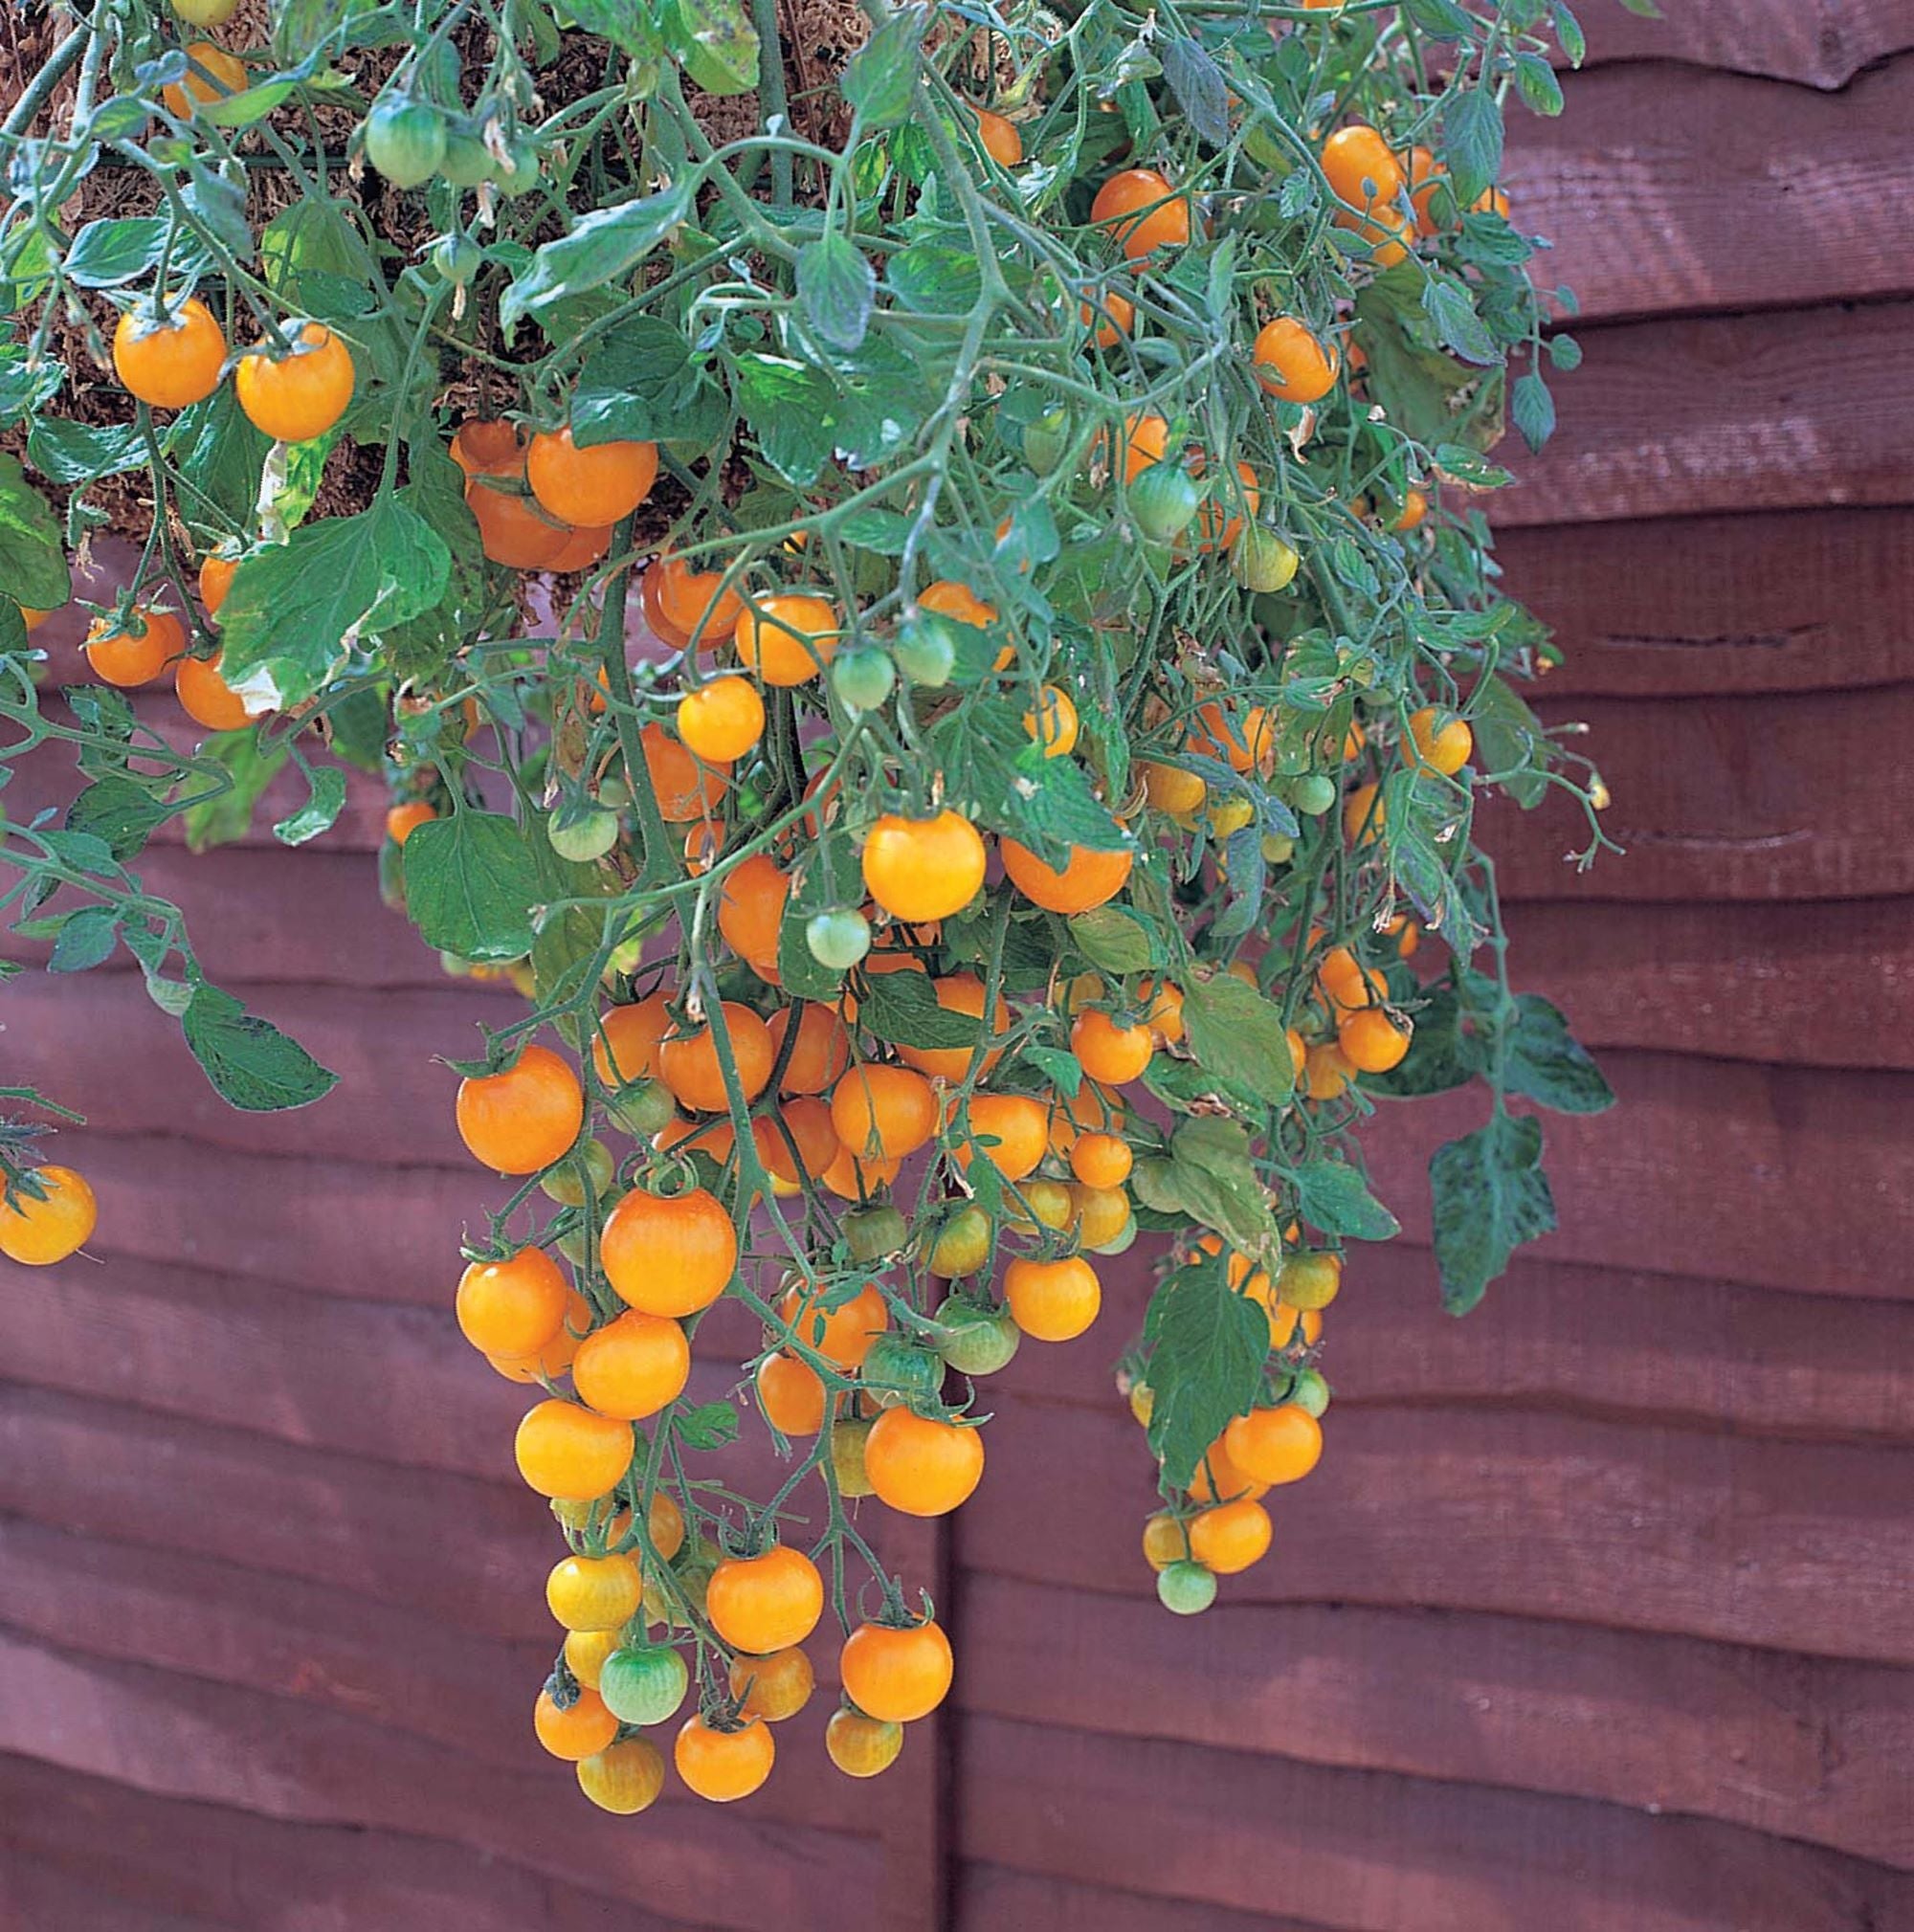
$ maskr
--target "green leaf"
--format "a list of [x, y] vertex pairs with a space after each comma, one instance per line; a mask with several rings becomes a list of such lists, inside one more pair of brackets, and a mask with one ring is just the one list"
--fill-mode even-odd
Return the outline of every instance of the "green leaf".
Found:
[[145, 442], [135, 425], [90, 426], [44, 414], [33, 422], [26, 446], [29, 460], [48, 480], [60, 485], [78, 485], [140, 468], [147, 460]]
[[638, 0], [566, 0], [565, 10], [586, 32], [603, 36], [637, 60], [657, 60], [664, 51], [664, 40], [647, 7]]
[[1449, 95], [1442, 116], [1441, 154], [1451, 172], [1453, 191], [1458, 207], [1471, 207], [1499, 178], [1503, 151], [1503, 123], [1501, 110], [1493, 93], [1485, 86], [1475, 86]]
[[1434, 1213], [1434, 1245], [1445, 1308], [1454, 1315], [1465, 1314], [1480, 1301], [1488, 1284], [1504, 1271], [1516, 1246], [1545, 1235], [1556, 1227], [1556, 1213], [1547, 1179], [1540, 1166], [1544, 1135], [1537, 1120], [1498, 1114], [1485, 1128], [1439, 1147], [1430, 1163]]
[[87, 906], [65, 917], [46, 966], [49, 972], [69, 973], [93, 969], [112, 955], [117, 944], [121, 915], [110, 906]]
[[334, 766], [307, 769], [309, 795], [306, 806], [275, 824], [275, 836], [288, 846], [297, 846], [323, 834], [336, 823], [345, 800], [345, 774]]
[[248, 556], [237, 566], [221, 614], [225, 677], [236, 687], [249, 686], [261, 672], [275, 708], [284, 709], [311, 699], [355, 647], [436, 605], [445, 592], [452, 564], [448, 546], [417, 511], [397, 498], [380, 498], [359, 515], [322, 521], [295, 529], [287, 543]]
[[303, 1106], [323, 1097], [337, 1082], [337, 1076], [318, 1064], [303, 1049], [266, 1021], [246, 1013], [239, 1001], [216, 988], [196, 986], [182, 1017], [183, 1035], [215, 1090], [234, 1107], [252, 1112], [284, 1111]]
[[1526, 105], [1536, 114], [1550, 118], [1561, 115], [1565, 104], [1562, 89], [1548, 61], [1538, 53], [1524, 53], [1517, 56], [1515, 78], [1518, 90]]
[[870, 261], [853, 242], [841, 234], [832, 232], [804, 246], [796, 262], [796, 291], [808, 322], [821, 339], [837, 349], [851, 351], [859, 347], [867, 332], [875, 297], [876, 276]]
[[914, 242], [891, 256], [885, 267], [884, 279], [899, 306], [913, 313], [943, 316], [967, 315], [974, 308], [982, 294], [982, 277], [978, 258], [973, 253], [927, 241]]
[[681, 435], [683, 419], [698, 389], [707, 390], [713, 402], [719, 398], [692, 363], [690, 346], [680, 330], [657, 318], [646, 316], [630, 319], [583, 364], [573, 391], [569, 418], [575, 443], [584, 448], [613, 440], [655, 440]]
[[1603, 1112], [1614, 1103], [1615, 1095], [1591, 1055], [1570, 1034], [1566, 1016], [1547, 999], [1533, 992], [1517, 995], [1517, 1019], [1507, 1040], [1503, 1075], [1504, 1090], [1563, 1113], [1589, 1114]]
[[739, 1432], [739, 1414], [732, 1404], [721, 1401], [699, 1405], [678, 1416], [675, 1423], [677, 1437], [684, 1448], [699, 1452], [715, 1451], [736, 1439]]
[[1068, 922], [1074, 941], [1090, 964], [1107, 974], [1127, 974], [1145, 970], [1153, 964], [1157, 949], [1151, 928], [1141, 915], [1117, 905], [1107, 905], [1072, 916]]
[[926, 974], [906, 970], [868, 976], [858, 1003], [858, 1025], [892, 1044], [925, 1049], [968, 1049], [974, 1046], [982, 1034], [981, 1022], [975, 1017], [947, 1010], [939, 1004]]
[[1372, 1241], [1391, 1239], [1401, 1231], [1396, 1218], [1371, 1194], [1362, 1175], [1346, 1162], [1325, 1157], [1306, 1162], [1292, 1177], [1302, 1218], [1325, 1232]]
[[51, 611], [64, 605], [71, 597], [71, 581], [60, 525], [50, 506], [27, 479], [19, 457], [0, 452], [0, 588], [19, 605]]
[[1188, 1490], [1201, 1459], [1231, 1420], [1249, 1411], [1260, 1392], [1269, 1341], [1268, 1318], [1261, 1306], [1229, 1286], [1219, 1257], [1171, 1273], [1157, 1288], [1149, 1305], [1146, 1331], [1153, 1343], [1146, 1372], [1153, 1398], [1147, 1441], [1171, 1487]]
[[262, 750], [257, 732], [216, 734], [202, 745], [199, 756], [222, 764], [234, 774], [233, 789], [186, 811], [184, 822], [189, 851], [196, 853], [242, 838], [250, 828], [254, 808], [265, 788], [286, 760], [283, 744]]
[[1364, 1074], [1362, 1080], [1363, 1091], [1387, 1099], [1413, 1099], [1451, 1090], [1468, 1083], [1481, 1072], [1479, 1039], [1463, 1033], [1460, 1004], [1450, 987], [1437, 987], [1414, 1017], [1414, 1029], [1409, 1053], [1397, 1067], [1385, 1074]]
[[660, 19], [666, 43], [679, 56], [689, 77], [704, 91], [721, 96], [748, 92], [758, 85], [761, 47], [746, 0], [665, 0]]
[[1577, 17], [1563, 0], [1555, 0], [1551, 9], [1557, 39], [1565, 55], [1573, 67], [1580, 68], [1586, 58], [1587, 49], [1586, 34]]
[[902, 122], [910, 113], [918, 72], [919, 48], [926, 16], [924, 9], [912, 7], [899, 11], [881, 23], [845, 67], [840, 85], [843, 97], [857, 112], [860, 132], [867, 133]]
[[[272, 444], [240, 411], [232, 384], [224, 384], [211, 397], [180, 412], [164, 438], [164, 448], [173, 462], [186, 511], [192, 519], [230, 524], [249, 523], [258, 498], [264, 462]], [[203, 518], [204, 507], [217, 512], [216, 518]]]
[[[1023, 727], [1021, 700], [968, 702], [939, 722], [930, 738], [937, 766], [954, 776], [961, 773], [971, 791], [972, 815], [989, 828], [1008, 833], [1055, 867], [1067, 863], [1071, 846], [1102, 851], [1122, 850], [1130, 843], [1127, 834], [1091, 789], [1088, 777], [1074, 760], [1046, 758]], [[975, 629], [958, 624], [952, 632]]]
[[407, 909], [428, 945], [474, 963], [505, 962], [525, 956], [536, 938], [531, 909], [542, 894], [537, 863], [519, 826], [508, 816], [467, 810], [419, 825], [410, 835], [403, 853]]
[[1551, 748], [1542, 724], [1523, 698], [1504, 677], [1498, 675], [1482, 680], [1470, 700], [1468, 720], [1476, 739], [1476, 763], [1480, 770], [1500, 784], [1524, 810], [1540, 805], [1549, 789], [1546, 774], [1551, 763]]
[[1501, 363], [1503, 355], [1483, 324], [1464, 286], [1453, 278], [1433, 273], [1423, 289], [1423, 303], [1443, 344], [1465, 361], [1482, 366]]
[[738, 404], [767, 460], [794, 486], [806, 490], [813, 484], [835, 450], [834, 412], [837, 400], [834, 387], [825, 374], [790, 359], [751, 353], [739, 359], [736, 373]]
[[1404, 11], [1425, 36], [1440, 41], [1452, 41], [1468, 38], [1474, 25], [1473, 17], [1453, 0], [1406, 0]]
[[122, 862], [141, 852], [152, 831], [172, 814], [172, 806], [131, 779], [106, 775], [76, 795], [63, 820], [69, 830], [88, 833], [105, 841], [115, 859]]
[[1546, 383], [1539, 373], [1531, 369], [1521, 376], [1513, 386], [1510, 401], [1511, 419], [1532, 453], [1540, 453], [1553, 433], [1556, 425], [1555, 406]]
[[1250, 1152], [1249, 1135], [1240, 1122], [1206, 1114], [1182, 1121], [1172, 1138], [1167, 1193], [1191, 1216], [1225, 1236], [1238, 1250], [1253, 1256], [1274, 1257], [1280, 1236], [1266, 1189]]
[[1270, 1106], [1286, 1105], [1294, 1092], [1294, 1068], [1280, 1011], [1255, 988], [1234, 975], [1220, 971], [1204, 980], [1193, 978], [1186, 985], [1183, 1011], [1187, 1041], [1199, 1065], [1217, 1081], [1241, 1088]]
[[66, 278], [83, 288], [115, 287], [143, 278], [156, 268], [166, 249], [168, 223], [158, 215], [94, 220], [81, 227], [65, 257]]
[[1220, 68], [1200, 43], [1187, 34], [1160, 29], [1156, 44], [1164, 78], [1191, 124], [1202, 141], [1216, 148], [1228, 147], [1231, 138], [1227, 87]]
[[687, 217], [690, 202], [688, 188], [680, 182], [656, 194], [624, 202], [582, 215], [568, 233], [539, 248], [526, 270], [504, 291], [500, 302], [500, 320], [507, 329], [534, 308], [622, 278]]

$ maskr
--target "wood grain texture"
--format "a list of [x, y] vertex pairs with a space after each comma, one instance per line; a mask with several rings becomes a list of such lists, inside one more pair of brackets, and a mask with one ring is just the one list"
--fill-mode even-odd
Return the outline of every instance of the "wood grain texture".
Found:
[[1496, 538], [1509, 590], [1553, 627], [1568, 660], [1533, 687], [1548, 697], [1596, 695], [1655, 700], [1736, 693], [1858, 688], [1914, 680], [1914, 620], [1905, 588], [1914, 579], [1914, 510], [1889, 507], [1701, 516], [1661, 523], [1633, 521], [1504, 530]]
[[1280, 1757], [1212, 1750], [1158, 1740], [1127, 1740], [1119, 1750], [1096, 1735], [979, 1717], [968, 1721], [959, 1810], [960, 1847], [968, 1857], [1042, 1876], [1259, 1914], [1270, 1906], [1313, 1924], [1357, 1932], [1422, 1932], [1464, 1924], [1487, 1932], [1840, 1932], [1894, 1923], [1914, 1910], [1914, 1878], [1840, 1854], [1703, 1820], [1649, 1817], [1615, 1807], [1295, 1764]]
[[[1914, 1468], [1914, 1449], [1762, 1440], [1649, 1422], [1517, 1410], [1351, 1407], [1333, 1410], [1325, 1459], [1310, 1478], [1274, 1499], [1279, 1548], [1299, 1552], [1294, 1565], [1278, 1558], [1225, 1583], [1228, 1603], [1343, 1602], [1498, 1612], [1898, 1664], [1914, 1661], [1914, 1630], [1904, 1612], [1914, 1556], [1899, 1530]], [[1137, 1538], [1154, 1497], [1153, 1467], [1128, 1410], [1019, 1400], [1008, 1393], [993, 1401], [990, 1471], [954, 1526], [957, 1560], [967, 1569], [1031, 1582], [1146, 1596], [1153, 1582], [1137, 1561]], [[1043, 1465], [1100, 1473], [1038, 1521], [1023, 1498], [1017, 1471]], [[1842, 1578], [1839, 1614], [1831, 1614], [1826, 1589], [1831, 1575]]]
[[1513, 114], [1503, 180], [1517, 228], [1555, 244], [1536, 267], [1537, 280], [1576, 290], [1584, 319], [1808, 304], [1914, 292], [1914, 187], [1905, 170], [1903, 136], [1914, 104], [1914, 59], [1903, 56], [1858, 76], [1837, 96], [1770, 80], [1677, 66], [1606, 66], [1566, 81], [1567, 111], [1556, 120]]
[[1577, 11], [1588, 36], [1590, 63], [1676, 61], [1739, 73], [1765, 75], [1821, 89], [1841, 89], [1867, 65], [1914, 45], [1914, 7], [1906, 0], [1734, 0], [1734, 4], [1666, 9], [1661, 18], [1645, 18], [1623, 8], [1616, 0], [1595, 0]]
[[1544, 454], [1519, 462], [1519, 480], [1490, 500], [1492, 519], [1506, 526], [1690, 516], [1706, 513], [1914, 502], [1914, 453], [1897, 429], [1914, 399], [1914, 307], [1885, 301], [1855, 308], [1825, 306], [1770, 313], [1601, 325], [1584, 333], [1585, 362], [1573, 380], [1559, 384], [1560, 430]]
[[1045, 1932], [1326, 1932], [1319, 1921], [1307, 1923], [1284, 1912], [1280, 1918], [1265, 1910], [1237, 1913], [1210, 1904], [1126, 1892], [1080, 1879], [1060, 1879], [970, 1859], [957, 1867], [953, 1932], [999, 1932], [1002, 1927], [1043, 1927]]
[[968, 1654], [956, 1694], [964, 1711], [1133, 1741], [1157, 1738], [1313, 1764], [1585, 1798], [1664, 1814], [1693, 1814], [1820, 1844], [1900, 1868], [1914, 1865], [1914, 1821], [1876, 1771], [1914, 1750], [1914, 1678], [1904, 1670], [1806, 1659], [1769, 1652], [1496, 1617], [1318, 1605], [1270, 1607], [1226, 1601], [1201, 1619], [1171, 1620], [1153, 1600], [1044, 1587], [981, 1574], [967, 1585], [961, 1612], [991, 1636]]

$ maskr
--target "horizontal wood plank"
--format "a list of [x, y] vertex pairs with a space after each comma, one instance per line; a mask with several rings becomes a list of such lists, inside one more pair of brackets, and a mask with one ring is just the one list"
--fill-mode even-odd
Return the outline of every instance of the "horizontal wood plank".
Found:
[[[988, 1641], [967, 1648], [955, 1694], [966, 1712], [1103, 1734], [1114, 1742], [1154, 1738], [1337, 1766], [1599, 1800], [1655, 1812], [1693, 1814], [1827, 1846], [1896, 1867], [1914, 1865], [1914, 1819], [1878, 1770], [1914, 1751], [1914, 1672], [1510, 1618], [1330, 1607], [1220, 1604], [1199, 1619], [1174, 1619], [1154, 1601], [971, 1575], [959, 1606], [966, 1629], [988, 1632]], [[1288, 1542], [1274, 1560], [1306, 1564], [1307, 1551]]]
[[1597, 0], [1576, 11], [1587, 33], [1591, 67], [1606, 63], [1675, 61], [1780, 78], [1824, 89], [1843, 88], [1864, 66], [1914, 45], [1914, 7], [1906, 0], [1734, 0], [1734, 4], [1664, 9], [1660, 17], [1647, 17], [1625, 9], [1618, 0]]
[[1044, 1932], [1325, 1932], [1320, 1923], [1307, 1923], [1287, 1914], [1277, 1917], [1262, 1909], [1238, 1913], [1209, 1904], [1121, 1891], [1079, 1878], [1063, 1879], [967, 1859], [957, 1869], [952, 1932], [1000, 1932], [1007, 1927], [1042, 1927]]
[[[1226, 1603], [1335, 1602], [1501, 1612], [1882, 1662], [1914, 1662], [1904, 1594], [1914, 1582], [1914, 1550], [1898, 1531], [1914, 1471], [1914, 1449], [1744, 1439], [1731, 1434], [1526, 1410], [1332, 1408], [1323, 1465], [1273, 1501], [1279, 1556], [1224, 1584]], [[1127, 1410], [1023, 1400], [992, 1389], [991, 1469], [955, 1522], [957, 1560], [964, 1567], [1030, 1582], [1146, 1595], [1152, 1584], [1136, 1543], [1154, 1495], [1153, 1463]], [[1049, 1466], [1099, 1473], [1035, 1519], [1023, 1472]], [[1829, 1585], [1839, 1577], [1839, 1613], [1831, 1613]]]
[[1897, 428], [1914, 403], [1914, 306], [1884, 301], [1856, 308], [1831, 306], [1685, 321], [1620, 323], [1586, 330], [1581, 370], [1557, 386], [1561, 428], [1543, 455], [1517, 462], [1518, 480], [1489, 500], [1490, 516], [1507, 527], [1836, 505], [1914, 503], [1914, 453]]
[[1907, 192], [1902, 137], [1914, 108], [1914, 59], [1900, 57], [1860, 75], [1836, 96], [1766, 79], [1676, 64], [1605, 66], [1567, 81], [1568, 110], [1556, 119], [1513, 115], [1503, 180], [1517, 227], [1554, 243], [1534, 269], [1540, 282], [1575, 289], [1584, 319], [1817, 303], [1914, 292], [1914, 195]]
[[1128, 1740], [1119, 1751], [1096, 1735], [974, 1716], [966, 1722], [958, 1819], [960, 1850], [969, 1857], [1035, 1874], [1257, 1913], [1271, 1906], [1313, 1923], [1362, 1932], [1417, 1932], [1462, 1924], [1487, 1932], [1849, 1932], [1914, 1913], [1914, 1878], [1833, 1853], [1701, 1820], [1647, 1816], [1607, 1805], [1348, 1771], [1153, 1740]]
[[1567, 660], [1532, 687], [1550, 699], [1588, 695], [1654, 699], [1871, 686], [1914, 680], [1914, 620], [1903, 588], [1914, 575], [1914, 509], [1886, 507], [1809, 509], [1760, 515], [1708, 515], [1657, 522], [1630, 522], [1506, 529], [1496, 538], [1508, 589], [1553, 628]]

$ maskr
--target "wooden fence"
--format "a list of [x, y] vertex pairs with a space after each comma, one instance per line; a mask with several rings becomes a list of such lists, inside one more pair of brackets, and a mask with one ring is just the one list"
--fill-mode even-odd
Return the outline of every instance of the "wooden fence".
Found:
[[[487, 1193], [454, 1141], [444, 1070], [501, 996], [448, 984], [373, 892], [374, 799], [316, 850], [158, 851], [149, 876], [192, 909], [211, 968], [345, 1076], [323, 1106], [280, 1121], [233, 1116], [211, 1099], [128, 973], [10, 986], [0, 1014], [9, 1076], [41, 1079], [93, 1116], [76, 1149], [102, 1193], [100, 1260], [0, 1279], [0, 1923], [26, 1932], [624, 1932], [876, 1923], [902, 1932], [1881, 1932], [1914, 1924], [1914, 856], [1902, 798], [1914, 729], [1914, 0], [1717, 0], [1647, 24], [1602, 0], [1563, 121], [1521, 126], [1510, 192], [1585, 300], [1583, 370], [1557, 385], [1563, 431], [1500, 509], [1506, 568], [1569, 646], [1544, 709], [1589, 722], [1628, 857], [1580, 877], [1560, 863], [1574, 826], [1497, 807], [1520, 978], [1564, 1004], [1622, 1096], [1612, 1116], [1547, 1124], [1563, 1227], [1460, 1324], [1436, 1312], [1419, 1164], [1476, 1101], [1383, 1115], [1372, 1146], [1408, 1234], [1360, 1261], [1335, 1312], [1328, 1458], [1278, 1510], [1278, 1553], [1192, 1623], [1159, 1611], [1135, 1549], [1148, 1470], [1097, 1344], [1026, 1352], [998, 1385], [987, 1481], [949, 1530], [915, 1530], [898, 1557], [942, 1592], [962, 1658], [955, 1706], [890, 1781], [857, 1788], [821, 1767], [820, 1708], [795, 1722], [789, 1767], [753, 1805], [722, 1812], [676, 1799], [630, 1823], [590, 1812], [529, 1739], [528, 1702], [551, 1652], [540, 1589], [550, 1528], [508, 1471], [518, 1397], [458, 1344], [447, 1312], [456, 1232]], [[1125, 1331], [1146, 1288], [1140, 1267], [1118, 1275], [1103, 1333]]]

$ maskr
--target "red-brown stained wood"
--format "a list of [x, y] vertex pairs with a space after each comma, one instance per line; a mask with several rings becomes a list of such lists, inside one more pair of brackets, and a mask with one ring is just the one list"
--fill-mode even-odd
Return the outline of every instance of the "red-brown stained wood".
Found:
[[1324, 1932], [1322, 1927], [1286, 1915], [1276, 1917], [1263, 1910], [1243, 1914], [1205, 1904], [1117, 1891], [1079, 1879], [1062, 1880], [968, 1859], [958, 1872], [953, 1932], [1000, 1932], [1003, 1927], [1043, 1927], [1045, 1932]]
[[1914, 580], [1914, 509], [1888, 507], [1700, 516], [1663, 522], [1629, 522], [1506, 529], [1496, 538], [1508, 589], [1553, 628], [1567, 661], [1533, 687], [1550, 699], [1590, 694], [1655, 700], [1730, 693], [1858, 688], [1914, 680], [1914, 623], [1905, 588]]
[[[1333, 1408], [1324, 1461], [1310, 1477], [1273, 1499], [1280, 1557], [1223, 1583], [1225, 1603], [1345, 1602], [1502, 1612], [1903, 1664], [1914, 1660], [1904, 1592], [1914, 1584], [1914, 1551], [1900, 1532], [1914, 1474], [1914, 1449], [1752, 1439], [1648, 1422], [1510, 1409]], [[1153, 1588], [1136, 1541], [1154, 1498], [1153, 1464], [1128, 1410], [1041, 1403], [992, 1390], [991, 1467], [953, 1527], [958, 1564], [997, 1576], [1141, 1596]], [[1032, 1511], [1017, 1473], [1042, 1464], [1099, 1475], [1073, 1487], [1066, 1506]], [[1839, 1610], [1830, 1612], [1829, 1578], [1841, 1577]]]
[[[1499, 1617], [1312, 1603], [1276, 1607], [1225, 1601], [1199, 1619], [1173, 1619], [1153, 1600], [973, 1575], [961, 1612], [990, 1639], [969, 1650], [956, 1694], [964, 1711], [1132, 1740], [1161, 1738], [1317, 1764], [1546, 1792], [1709, 1818], [1802, 1839], [1895, 1866], [1914, 1865], [1914, 1817], [1876, 1772], [1914, 1751], [1914, 1678], [1904, 1670], [1792, 1657], [1777, 1653]], [[1302, 1550], [1285, 1538], [1271, 1561], [1302, 1562]]]
[[1512, 114], [1503, 183], [1517, 228], [1555, 242], [1534, 269], [1540, 283], [1575, 289], [1584, 318], [1812, 304], [1836, 298], [1875, 298], [1914, 292], [1914, 201], [1904, 166], [1903, 134], [1914, 109], [1914, 59], [1903, 56], [1858, 76], [1838, 97], [1731, 73], [1700, 74], [1678, 66], [1607, 66], [1566, 82], [1567, 110], [1554, 120]]
[[1270, 1908], [1346, 1932], [1424, 1932], [1458, 1925], [1496, 1932], [1854, 1932], [1858, 1926], [1895, 1924], [1914, 1910], [1914, 1877], [1836, 1854], [1703, 1820], [1649, 1817], [1617, 1807], [1296, 1764], [1279, 1756], [1214, 1751], [1156, 1740], [1125, 1740], [1119, 1749], [1096, 1735], [979, 1717], [967, 1721], [958, 1819], [960, 1847], [967, 1856], [1049, 1876], [1256, 1913]]
[[282, 1821], [214, 1804], [157, 1796], [18, 1756], [0, 1756], [0, 1900], [29, 1854], [38, 1874], [28, 1896], [71, 1900], [70, 1917], [6, 1921], [26, 1932], [145, 1932], [175, 1922], [257, 1932], [308, 1925], [345, 1932], [679, 1932], [682, 1922], [492, 1856], [480, 1860], [455, 1843], [392, 1831]]
[[1561, 428], [1543, 455], [1517, 462], [1518, 482], [1495, 495], [1489, 507], [1495, 521], [1508, 526], [1851, 504], [1904, 504], [1914, 500], [1914, 453], [1898, 428], [1914, 403], [1914, 306], [1888, 301], [1853, 308], [1827, 306], [1757, 314], [1596, 326], [1581, 335], [1587, 356], [1574, 380], [1558, 383]]
[[1914, 7], [1904, 0], [1737, 0], [1732, 4], [1665, 9], [1658, 19], [1628, 11], [1615, 0], [1599, 0], [1576, 11], [1589, 39], [1589, 64], [1680, 62], [1782, 78], [1816, 88], [1841, 89], [1866, 65], [1914, 45]]

